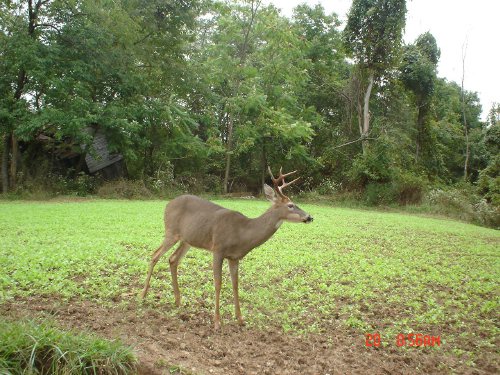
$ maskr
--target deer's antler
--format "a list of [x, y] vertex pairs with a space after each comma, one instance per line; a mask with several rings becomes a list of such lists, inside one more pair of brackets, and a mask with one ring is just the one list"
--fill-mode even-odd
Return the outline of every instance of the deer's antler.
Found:
[[[274, 176], [272, 172], [270, 167], [268, 165], [268, 170], [270, 175], [273, 182], [274, 188], [278, 195], [284, 199], [289, 199], [283, 192], [282, 190], [286, 187], [292, 184], [301, 178], [299, 177], [287, 183], [285, 181], [285, 177], [286, 177], [293, 174], [297, 172], [298, 171], [294, 171], [283, 174], [282, 171], [282, 167], [280, 167], [280, 170], [278, 178], [274, 178]], [[282, 185], [279, 184], [282, 182]]]

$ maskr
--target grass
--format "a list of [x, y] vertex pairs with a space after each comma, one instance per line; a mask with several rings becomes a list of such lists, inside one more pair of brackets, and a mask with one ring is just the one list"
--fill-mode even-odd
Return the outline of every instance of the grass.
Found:
[[[495, 352], [495, 339], [499, 334], [497, 315], [499, 308], [498, 282], [500, 271], [500, 232], [494, 230], [449, 220], [419, 217], [410, 215], [305, 204], [300, 206], [316, 218], [313, 224], [284, 224], [269, 242], [247, 255], [240, 266], [240, 296], [244, 315], [248, 324], [256, 326], [279, 325], [286, 331], [302, 334], [315, 333], [332, 336], [340, 329], [363, 333], [380, 332], [382, 345], [394, 345], [398, 333], [414, 333], [441, 336], [442, 348], [473, 363], [481, 356]], [[121, 201], [90, 200], [79, 202], [0, 202], [0, 235], [2, 239], [0, 254], [0, 302], [17, 298], [42, 294], [96, 301], [104, 305], [135, 301], [141, 289], [151, 254], [160, 244], [163, 232], [162, 218], [165, 201]], [[181, 310], [195, 314], [201, 311], [212, 313], [214, 302], [210, 253], [192, 248], [179, 268], [179, 279], [184, 306]], [[167, 256], [157, 265], [146, 304], [167, 315], [180, 313], [174, 307]], [[259, 216], [269, 205], [264, 201], [222, 200], [216, 202], [252, 217]], [[225, 320], [232, 319], [232, 294], [229, 278], [226, 271], [222, 294], [222, 311]]]
[[116, 341], [109, 341], [87, 334], [61, 331], [49, 322], [38, 323], [33, 321], [16, 322], [0, 319], [0, 374], [7, 374], [103, 374], [130, 374], [135, 373], [135, 365], [136, 359], [131, 349]]

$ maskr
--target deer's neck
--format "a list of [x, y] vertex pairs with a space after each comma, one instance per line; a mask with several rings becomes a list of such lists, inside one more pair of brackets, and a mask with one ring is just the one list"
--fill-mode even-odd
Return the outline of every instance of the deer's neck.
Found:
[[247, 236], [248, 234], [247, 242], [251, 247], [248, 251], [262, 244], [268, 240], [278, 229], [282, 223], [283, 220], [280, 217], [277, 211], [270, 208], [265, 213], [258, 217], [253, 219], [249, 219], [247, 230]]

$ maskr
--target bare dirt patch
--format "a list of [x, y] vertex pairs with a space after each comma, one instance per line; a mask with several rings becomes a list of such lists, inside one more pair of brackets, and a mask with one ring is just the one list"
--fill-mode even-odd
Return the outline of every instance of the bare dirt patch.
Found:
[[[486, 374], [496, 370], [487, 366], [482, 369], [467, 367], [451, 355], [446, 355], [443, 348], [419, 348], [401, 349], [393, 345], [377, 348], [366, 348], [364, 334], [344, 329], [334, 329], [326, 334], [302, 336], [287, 334], [276, 326], [265, 330], [249, 327], [240, 328], [233, 322], [226, 321], [221, 332], [213, 332], [210, 316], [204, 312], [194, 316], [183, 313], [181, 309], [175, 318], [167, 317], [160, 311], [142, 306], [132, 302], [126, 306], [104, 307], [92, 302], [76, 300], [64, 302], [54, 297], [30, 297], [0, 304], [0, 314], [11, 317], [50, 318], [58, 322], [62, 327], [90, 331], [107, 338], [117, 338], [134, 347], [140, 360], [139, 370], [140, 374], [162, 374], [179, 373], [206, 374], [381, 374], [414, 374], [416, 369], [423, 373], [445, 373]], [[180, 368], [176, 373], [174, 365]]]

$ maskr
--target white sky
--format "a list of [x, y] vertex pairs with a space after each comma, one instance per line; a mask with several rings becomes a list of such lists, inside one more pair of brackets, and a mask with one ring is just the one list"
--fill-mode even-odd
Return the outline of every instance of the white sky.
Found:
[[[461, 85], [462, 75], [462, 48], [467, 41], [465, 61], [465, 76], [464, 85], [466, 90], [478, 92], [483, 109], [483, 119], [485, 119], [494, 102], [500, 102], [500, 50], [497, 44], [500, 37], [500, 0], [407, 0], [407, 17], [404, 41], [411, 44], [421, 33], [429, 31], [433, 34], [441, 51], [441, 56], [438, 67], [438, 75]], [[268, 3], [273, 3], [276, 7], [281, 9], [284, 15], [290, 16], [294, 7], [303, 2], [314, 5], [320, 2], [328, 13], [336, 12], [341, 20], [345, 21], [352, 1], [348, 0], [263, 0]]]

